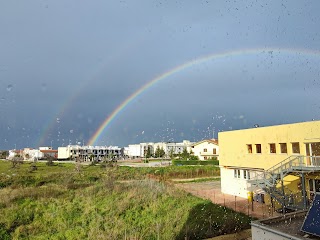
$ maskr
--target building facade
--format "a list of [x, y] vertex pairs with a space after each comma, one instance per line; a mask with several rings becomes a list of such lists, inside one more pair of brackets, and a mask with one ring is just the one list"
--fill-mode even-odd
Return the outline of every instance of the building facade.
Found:
[[219, 145], [220, 147], [219, 162], [221, 174], [221, 192], [247, 198], [251, 191], [265, 194], [266, 199], [269, 203], [276, 199], [287, 207], [292, 202], [300, 200], [306, 205], [312, 198], [313, 194], [320, 192], [320, 180], [319, 176], [320, 164], [320, 121], [306, 122], [280, 125], [274, 126], [224, 132], [219, 132]]
[[116, 146], [85, 146], [73, 145], [69, 145], [65, 147], [59, 147], [58, 150], [58, 159], [61, 160], [72, 160], [91, 161], [95, 160], [96, 161], [101, 161], [107, 158], [119, 159], [123, 158], [123, 149]]
[[218, 141], [215, 139], [206, 139], [208, 140], [203, 140], [199, 142], [192, 144], [191, 148], [191, 152], [192, 150], [194, 156], [196, 156], [201, 160], [217, 159], [218, 161], [219, 155], [219, 148]]

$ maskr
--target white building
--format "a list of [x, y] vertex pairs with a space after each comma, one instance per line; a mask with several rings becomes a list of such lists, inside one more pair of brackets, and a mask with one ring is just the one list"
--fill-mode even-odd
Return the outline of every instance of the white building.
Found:
[[44, 158], [44, 154], [40, 149], [24, 148], [23, 152], [22, 156], [23, 155], [24, 160], [36, 160]]
[[128, 146], [128, 157], [131, 158], [138, 158], [142, 157], [141, 154], [141, 145], [139, 144], [132, 144]]
[[191, 146], [191, 150], [192, 150], [194, 156], [198, 156], [199, 160], [206, 160], [215, 158], [218, 159], [219, 155], [219, 148], [218, 141], [215, 139], [206, 139], [208, 140], [203, 140], [199, 142], [195, 143]]
[[165, 156], [168, 157], [172, 154], [177, 154], [182, 153], [184, 149], [187, 149], [189, 153], [190, 152], [192, 143], [188, 140], [184, 140], [184, 141], [180, 143], [170, 142], [159, 142], [155, 143], [151, 142], [147, 143], [132, 144], [128, 146], [128, 156], [131, 158], [141, 158], [145, 157], [145, 153], [146, 153], [148, 148], [150, 148], [152, 154], [154, 155], [157, 148], [159, 147], [160, 149], [162, 148], [165, 152]]
[[123, 157], [123, 149], [122, 149], [117, 146], [85, 146], [73, 145], [69, 145], [65, 147], [59, 147], [58, 150], [58, 159], [60, 160], [73, 159], [80, 159], [84, 161], [90, 161], [95, 160], [99, 161], [103, 160], [103, 158], [107, 157], [112, 158], [119, 159]]

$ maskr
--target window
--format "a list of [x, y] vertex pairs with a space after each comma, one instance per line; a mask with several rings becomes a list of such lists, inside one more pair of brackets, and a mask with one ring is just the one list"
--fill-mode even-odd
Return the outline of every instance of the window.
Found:
[[299, 142], [295, 142], [293, 143], [292, 144], [292, 153], [296, 154], [300, 154], [300, 149]]
[[320, 180], [314, 180], [315, 184], [315, 190], [318, 194], [320, 191]]
[[205, 155], [204, 160], [207, 160], [207, 157]]
[[213, 154], [216, 154], [216, 149], [214, 148], [213, 150]]
[[271, 143], [269, 144], [270, 148], [270, 153], [276, 153], [276, 144], [275, 143]]
[[257, 144], [255, 145], [256, 147], [256, 153], [261, 153], [261, 144]]
[[309, 188], [312, 193], [314, 190], [314, 184], [313, 179], [309, 179]]
[[287, 144], [285, 143], [280, 143], [280, 149], [281, 153], [287, 153]]
[[234, 178], [237, 178], [237, 171], [238, 170], [234, 169]]
[[243, 170], [243, 178], [246, 179], [250, 180], [250, 172], [247, 170]]
[[251, 144], [247, 144], [247, 149], [248, 153], [252, 153], [252, 145]]
[[207, 151], [206, 147], [203, 151], [206, 152], [207, 152]]
[[240, 178], [240, 170], [237, 170], [237, 178]]

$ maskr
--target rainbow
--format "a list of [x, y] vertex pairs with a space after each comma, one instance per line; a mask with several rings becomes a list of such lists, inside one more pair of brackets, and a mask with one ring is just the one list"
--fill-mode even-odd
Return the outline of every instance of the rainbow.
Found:
[[122, 102], [102, 123], [97, 129], [89, 140], [87, 144], [93, 146], [105, 129], [106, 129], [119, 113], [123, 111], [128, 104], [145, 91], [160, 81], [186, 69], [192, 66], [196, 65], [212, 60], [218, 59], [235, 56], [258, 54], [270, 54], [277, 53], [296, 54], [300, 55], [301, 54], [305, 55], [318, 56], [320, 55], [320, 51], [316, 50], [307, 49], [303, 49], [277, 48], [256, 48], [252, 49], [244, 49], [228, 51], [219, 53], [215, 53], [210, 55], [203, 56], [190, 61], [184, 63], [173, 68], [166, 72], [159, 75], [144, 85], [133, 93]]
[[48, 120], [43, 126], [38, 139], [34, 145], [37, 146], [43, 146], [47, 144], [47, 140], [53, 138], [50, 135], [57, 123], [59, 118], [63, 122], [63, 117], [73, 105], [86, 87], [90, 83], [96, 78], [97, 78], [102, 71], [107, 68], [110, 64], [114, 62], [119, 61], [137, 47], [137, 46], [142, 44], [144, 40], [144, 35], [142, 34], [136, 37], [135, 39], [131, 39], [129, 43], [122, 46], [121, 50], [108, 57], [107, 59], [91, 69], [90, 73], [88, 73], [88, 77], [85, 77], [78, 85], [76, 90], [72, 92], [72, 94], [68, 96], [67, 100], [62, 102], [62, 105], [56, 109], [54, 115], [50, 118]]

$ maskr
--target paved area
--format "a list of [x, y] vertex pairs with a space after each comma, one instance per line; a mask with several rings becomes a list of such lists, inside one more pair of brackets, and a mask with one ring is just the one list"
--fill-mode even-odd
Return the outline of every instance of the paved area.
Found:
[[263, 219], [275, 216], [279, 216], [279, 213], [273, 212], [271, 208], [264, 204], [256, 202], [249, 202], [246, 198], [236, 197], [232, 195], [221, 193], [220, 186], [220, 181], [207, 181], [209, 182], [189, 183], [176, 183], [175, 186], [188, 192], [196, 196], [206, 199], [210, 200], [214, 203], [231, 208], [237, 211], [242, 212], [246, 214], [259, 219]]

